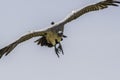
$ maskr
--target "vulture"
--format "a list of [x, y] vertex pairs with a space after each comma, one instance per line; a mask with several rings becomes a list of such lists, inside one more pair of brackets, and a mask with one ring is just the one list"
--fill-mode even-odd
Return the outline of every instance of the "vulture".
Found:
[[89, 5], [79, 10], [74, 11], [62, 20], [56, 23], [52, 22], [51, 21], [51, 26], [49, 28], [42, 30], [37, 30], [29, 32], [29, 33], [22, 36], [12, 43], [6, 46], [1, 49], [0, 50], [0, 59], [3, 55], [7, 56], [17, 45], [22, 43], [32, 38], [37, 37], [41, 37], [34, 42], [38, 44], [36, 45], [45, 46], [50, 47], [48, 48], [54, 47], [56, 55], [59, 57], [60, 52], [62, 54], [64, 54], [62, 46], [60, 42], [64, 39], [62, 38], [64, 38], [68, 37], [64, 35], [64, 28], [65, 24], [66, 24], [76, 19], [84, 14], [92, 11], [96, 11], [105, 9], [109, 7], [109, 6], [113, 6], [118, 7], [119, 5], [117, 4], [120, 4], [120, 1], [112, 0], [103, 0], [105, 1], [101, 1], [95, 4]]

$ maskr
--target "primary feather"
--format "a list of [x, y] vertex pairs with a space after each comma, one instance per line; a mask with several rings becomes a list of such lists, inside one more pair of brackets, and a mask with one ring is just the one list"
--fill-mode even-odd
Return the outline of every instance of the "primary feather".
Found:
[[[120, 5], [120, 1], [112, 0], [104, 0], [106, 1], [102, 1], [92, 5], [87, 6], [80, 10], [76, 11], [75, 11], [70, 15], [66, 17], [66, 18], [59, 22], [54, 24], [54, 23], [51, 24], [53, 25], [49, 28], [45, 30], [41, 31], [35, 31], [31, 33], [29, 33], [19, 38], [19, 39], [5, 47], [1, 49], [0, 50], [0, 58], [4, 55], [8, 55], [17, 45], [34, 37], [36, 37], [43, 36], [34, 42], [37, 42], [38, 45], [52, 47], [54, 46], [55, 47], [55, 51], [58, 57], [59, 57], [59, 54], [57, 53], [62, 52], [63, 54], [63, 50], [62, 47], [60, 43], [61, 40], [62, 42], [62, 38], [65, 37], [67, 37], [63, 35], [64, 27], [64, 25], [72, 21], [85, 14], [86, 13], [93, 11], [101, 10], [107, 8], [109, 7], [107, 6], [115, 6], [117, 7], [119, 3]], [[56, 45], [59, 44], [59, 45], [57, 48]], [[61, 32], [63, 33], [58, 33]]]

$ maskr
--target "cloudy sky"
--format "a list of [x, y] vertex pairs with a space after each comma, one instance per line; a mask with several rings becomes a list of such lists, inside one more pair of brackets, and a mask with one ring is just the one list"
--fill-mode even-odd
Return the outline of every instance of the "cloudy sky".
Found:
[[[60, 55], [60, 58], [58, 59], [55, 53], [53, 48], [41, 47], [35, 44], [34, 41], [38, 38], [32, 39], [30, 40], [21, 44], [14, 49], [7, 57], [3, 57], [0, 61], [0, 79], [3, 80], [120, 80], [120, 24], [120, 7], [110, 7], [107, 9], [103, 10], [86, 14], [66, 25], [65, 26], [65, 32], [64, 34], [68, 36], [62, 43], [64, 50], [65, 55]], [[101, 1], [102, 0], [73, 0], [59, 0], [0, 0], [0, 48], [2, 48], [7, 45], [19, 38], [22, 35], [32, 30], [36, 30], [51, 26], [50, 25], [51, 21], [57, 22], [61, 20], [67, 16], [72, 10], [80, 9], [88, 5]]]

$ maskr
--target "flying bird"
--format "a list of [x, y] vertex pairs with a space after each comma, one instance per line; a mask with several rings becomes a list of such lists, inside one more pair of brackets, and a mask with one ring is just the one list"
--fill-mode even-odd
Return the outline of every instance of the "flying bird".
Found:
[[93, 11], [101, 10], [109, 7], [110, 6], [114, 6], [118, 7], [118, 4], [120, 4], [120, 1], [112, 0], [107, 0], [99, 2], [98, 3], [87, 6], [82, 9], [74, 11], [71, 11], [73, 12], [62, 20], [57, 23], [51, 22], [51, 26], [49, 28], [42, 30], [31, 31], [30, 33], [24, 35], [17, 40], [1, 49], [0, 50], [0, 59], [3, 55], [7, 56], [17, 45], [26, 41], [32, 38], [37, 37], [41, 37], [34, 42], [38, 44], [37, 45], [50, 47], [54, 47], [56, 55], [59, 57], [60, 52], [61, 53], [64, 54], [62, 46], [60, 42], [64, 39], [62, 38], [64, 38], [68, 37], [64, 35], [64, 28], [65, 24], [66, 24], [76, 19], [86, 13]]

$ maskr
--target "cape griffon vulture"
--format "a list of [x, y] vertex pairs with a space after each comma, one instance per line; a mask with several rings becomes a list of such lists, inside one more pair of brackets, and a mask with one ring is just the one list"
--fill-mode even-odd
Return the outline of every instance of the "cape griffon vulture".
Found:
[[0, 50], [0, 58], [4, 55], [6, 56], [7, 55], [19, 44], [28, 40], [34, 37], [40, 37], [39, 39], [35, 41], [38, 45], [50, 47], [54, 47], [55, 49], [55, 51], [58, 57], [59, 57], [60, 52], [61, 53], [64, 54], [62, 47], [60, 42], [67, 36], [63, 35], [64, 28], [65, 24], [66, 24], [72, 21], [73, 20], [77, 19], [79, 17], [88, 12], [100, 10], [107, 8], [110, 6], [118, 6], [119, 3], [120, 5], [120, 1], [112, 0], [104, 0], [106, 1], [102, 1], [92, 5], [87, 6], [84, 8], [80, 10], [74, 11], [72, 11], [72, 13], [64, 19], [61, 21], [57, 23], [52, 22], [50, 27], [44, 30], [41, 30], [33, 31], [29, 33], [24, 35], [14, 42], [5, 47], [1, 49]]

